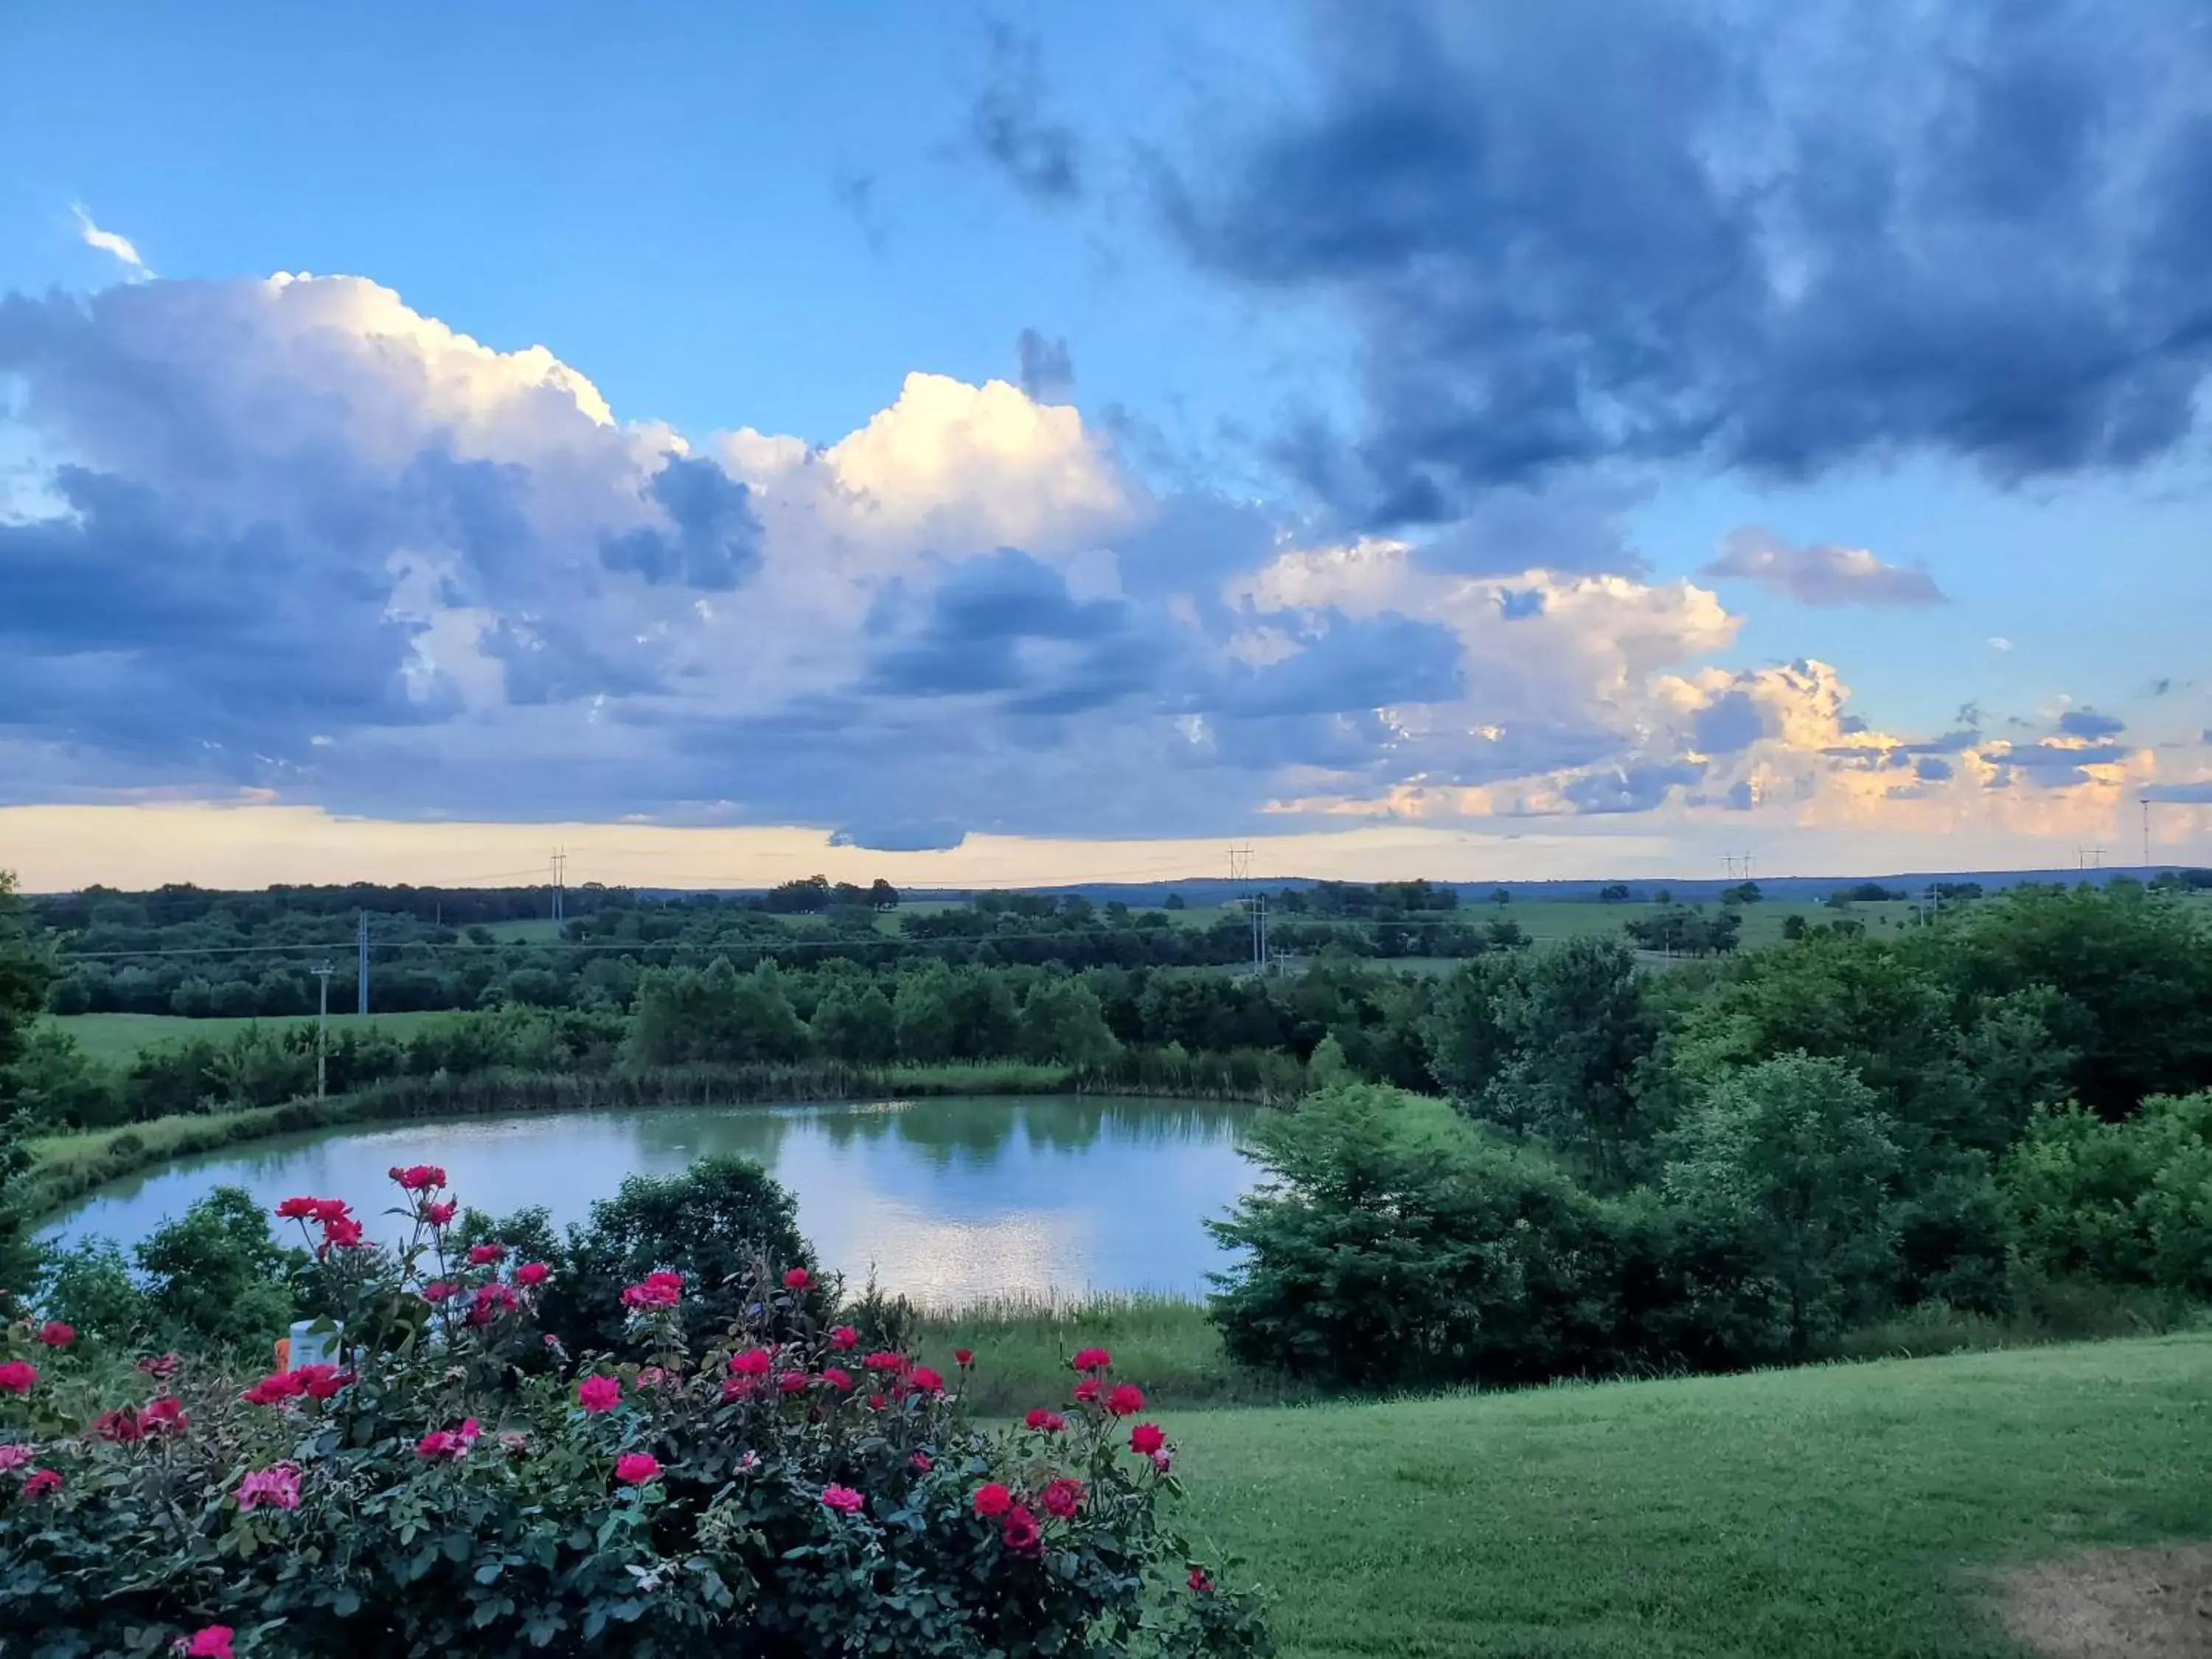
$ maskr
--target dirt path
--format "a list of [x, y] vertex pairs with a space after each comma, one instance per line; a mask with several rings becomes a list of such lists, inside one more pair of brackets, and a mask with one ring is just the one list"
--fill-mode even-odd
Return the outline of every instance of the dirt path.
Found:
[[2098, 1551], [2013, 1571], [2004, 1577], [2002, 1608], [2007, 1626], [2017, 1638], [2054, 1659], [2180, 1659], [2212, 1655], [2212, 1545], [2179, 1548]]

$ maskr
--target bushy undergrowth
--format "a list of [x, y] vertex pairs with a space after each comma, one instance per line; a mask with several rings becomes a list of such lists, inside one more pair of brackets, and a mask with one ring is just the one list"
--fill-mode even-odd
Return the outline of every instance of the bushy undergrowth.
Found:
[[[540, 1329], [538, 1314], [558, 1292], [553, 1269], [491, 1241], [464, 1247], [438, 1170], [394, 1170], [405, 1196], [386, 1221], [365, 1221], [339, 1200], [300, 1197], [278, 1210], [301, 1227], [313, 1296], [341, 1319], [333, 1359], [266, 1375], [249, 1386], [209, 1362], [149, 1355], [136, 1395], [117, 1397], [111, 1368], [80, 1367], [65, 1327], [11, 1326], [1, 1368], [0, 1626], [12, 1651], [46, 1659], [97, 1655], [665, 1655], [706, 1650], [762, 1659], [817, 1655], [1262, 1654], [1263, 1625], [1168, 1528], [1164, 1505], [1179, 1492], [1172, 1445], [1102, 1348], [1074, 1354], [1072, 1396], [1036, 1405], [1018, 1428], [982, 1432], [963, 1400], [973, 1356], [869, 1349], [808, 1267], [754, 1257], [741, 1273], [704, 1285], [662, 1264], [618, 1291], [627, 1318], [618, 1352], [570, 1352]], [[715, 1330], [689, 1313], [703, 1292], [737, 1313]], [[368, 1225], [396, 1234], [386, 1249], [367, 1240]]]
[[1849, 1065], [1798, 1054], [1728, 1073], [1653, 1143], [1658, 1180], [1612, 1194], [1593, 1190], [1537, 1137], [1511, 1138], [1438, 1100], [1375, 1085], [1339, 1085], [1254, 1126], [1250, 1148], [1271, 1177], [1213, 1231], [1244, 1254], [1221, 1279], [1212, 1309], [1231, 1358], [1335, 1386], [1396, 1387], [1725, 1369], [1822, 1357], [2171, 1328], [2191, 1319], [2212, 1285], [2212, 1095], [2149, 1101], [2136, 1118], [2109, 1124], [2074, 1109], [2042, 1112], [1996, 1176], [1979, 1152], [1916, 1137]]

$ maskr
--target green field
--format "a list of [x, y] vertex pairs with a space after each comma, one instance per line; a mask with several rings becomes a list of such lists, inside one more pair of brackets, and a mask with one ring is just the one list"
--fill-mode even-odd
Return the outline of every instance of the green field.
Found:
[[503, 943], [550, 944], [561, 939], [562, 925], [548, 917], [489, 923], [485, 929], [497, 942]]
[[[314, 1018], [186, 1017], [129, 1013], [95, 1013], [51, 1018], [50, 1023], [73, 1036], [91, 1060], [111, 1064], [127, 1065], [144, 1049], [195, 1037], [226, 1042], [239, 1030], [256, 1024], [276, 1031], [295, 1025], [313, 1025]], [[451, 1012], [433, 1012], [370, 1014], [365, 1023], [403, 1039], [430, 1024], [456, 1018]], [[360, 1015], [332, 1013], [329, 1024], [333, 1033], [363, 1024]]]
[[1247, 1558], [1237, 1582], [1257, 1581], [1278, 1597], [1273, 1625], [1285, 1654], [1304, 1659], [1385, 1656], [1501, 1659], [2021, 1659], [1995, 1615], [1999, 1571], [2102, 1546], [2204, 1540], [2212, 1530], [2212, 1337], [2185, 1336], [1759, 1374], [1361, 1405], [1188, 1413], [1167, 1419], [1190, 1490], [1194, 1540]]

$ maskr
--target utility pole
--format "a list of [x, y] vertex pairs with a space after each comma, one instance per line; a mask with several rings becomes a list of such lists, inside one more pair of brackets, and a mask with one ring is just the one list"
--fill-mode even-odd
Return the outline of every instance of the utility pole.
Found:
[[2139, 798], [2142, 817], [2142, 863], [2147, 880], [2151, 863], [2151, 829], [2150, 799], [2148, 795]]
[[357, 939], [357, 1014], [366, 1017], [369, 1011], [369, 925], [368, 914], [365, 909], [359, 913]]
[[1250, 890], [1252, 849], [1248, 845], [1228, 849], [1231, 883], [1241, 884], [1244, 890], [1238, 896], [1247, 911], [1251, 939], [1253, 970], [1256, 974], [1263, 972], [1265, 961], [1264, 900]]
[[552, 877], [551, 915], [557, 927], [563, 920], [563, 870], [566, 854], [563, 849], [556, 848], [552, 854]]
[[324, 1099], [326, 1092], [326, 1058], [329, 987], [334, 969], [331, 962], [325, 958], [312, 970], [319, 980], [319, 1016], [317, 1053], [317, 1099]]

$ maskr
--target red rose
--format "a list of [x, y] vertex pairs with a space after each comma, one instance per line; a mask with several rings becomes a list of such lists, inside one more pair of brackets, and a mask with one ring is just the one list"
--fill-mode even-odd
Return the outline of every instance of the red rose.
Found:
[[1142, 1391], [1133, 1384], [1124, 1384], [1116, 1386], [1106, 1398], [1105, 1409], [1115, 1418], [1132, 1415], [1144, 1409], [1146, 1401]]
[[639, 1283], [625, 1287], [621, 1295], [623, 1306], [636, 1309], [665, 1309], [678, 1306], [682, 1291], [682, 1275], [672, 1272], [655, 1272]]
[[837, 1512], [848, 1515], [856, 1512], [863, 1506], [864, 1497], [858, 1490], [834, 1484], [825, 1486], [821, 1494], [821, 1501], [823, 1505]]
[[190, 1419], [175, 1396], [161, 1395], [149, 1401], [143, 1414], [143, 1425], [149, 1434], [181, 1431], [188, 1424]]
[[27, 1395], [37, 1381], [39, 1374], [35, 1367], [22, 1360], [11, 1360], [0, 1364], [0, 1392], [21, 1395]]
[[1165, 1441], [1164, 1431], [1155, 1424], [1140, 1424], [1133, 1428], [1130, 1437], [1130, 1447], [1133, 1451], [1142, 1455], [1150, 1456], [1161, 1449]]
[[972, 1494], [971, 1502], [975, 1514], [988, 1518], [1003, 1516], [1012, 1507], [1012, 1494], [1004, 1484], [994, 1482], [981, 1486]]
[[504, 1247], [495, 1242], [488, 1242], [473, 1247], [468, 1251], [467, 1261], [471, 1266], [484, 1266], [498, 1262], [504, 1255]]
[[434, 1281], [422, 1287], [422, 1295], [424, 1300], [434, 1305], [441, 1303], [456, 1294], [460, 1287], [454, 1284], [444, 1281]]
[[457, 1201], [425, 1203], [422, 1211], [422, 1218], [434, 1227], [442, 1227], [450, 1224], [458, 1213], [459, 1206]]
[[76, 1333], [73, 1326], [59, 1321], [47, 1321], [40, 1326], [36, 1334], [36, 1340], [44, 1346], [57, 1349], [65, 1347], [74, 1341]]
[[346, 1216], [340, 1215], [325, 1218], [323, 1221], [325, 1244], [343, 1249], [358, 1248], [363, 1243], [364, 1229], [360, 1222]]
[[517, 1282], [526, 1286], [536, 1286], [544, 1282], [550, 1273], [548, 1264], [542, 1262], [527, 1262], [516, 1268], [515, 1276]]
[[314, 1200], [313, 1219], [325, 1224], [349, 1218], [349, 1206], [346, 1201], [334, 1199]]
[[849, 1350], [858, 1345], [859, 1334], [855, 1328], [847, 1325], [836, 1328], [830, 1333], [830, 1345], [832, 1348], [842, 1351]]
[[864, 1368], [871, 1371], [896, 1373], [904, 1371], [908, 1363], [903, 1355], [891, 1351], [878, 1351], [866, 1356], [862, 1362]]
[[940, 1374], [927, 1367], [917, 1367], [909, 1376], [907, 1385], [910, 1392], [917, 1394], [938, 1395], [944, 1393], [944, 1382]]
[[805, 1390], [809, 1380], [806, 1373], [801, 1370], [793, 1370], [782, 1373], [778, 1379], [778, 1385], [781, 1392], [787, 1395], [798, 1394]]
[[486, 1325], [502, 1314], [514, 1311], [520, 1306], [519, 1298], [510, 1287], [494, 1282], [480, 1286], [475, 1295], [468, 1316], [468, 1322], [474, 1327]]
[[299, 1372], [271, 1372], [242, 1394], [240, 1397], [246, 1403], [266, 1406], [300, 1397], [304, 1392], [305, 1385]]
[[165, 1380], [173, 1375], [181, 1364], [181, 1357], [174, 1352], [166, 1352], [161, 1355], [143, 1357], [136, 1362], [137, 1369], [147, 1375], [158, 1380]]
[[394, 1165], [388, 1172], [389, 1176], [405, 1190], [416, 1191], [444, 1187], [447, 1182], [447, 1172], [440, 1166], [420, 1164], [403, 1169]]
[[633, 1486], [643, 1485], [660, 1474], [662, 1467], [655, 1457], [647, 1453], [629, 1453], [618, 1457], [615, 1466], [615, 1478], [619, 1483]]
[[1059, 1477], [1048, 1483], [1040, 1495], [1040, 1503], [1048, 1514], [1062, 1519], [1072, 1518], [1079, 1509], [1085, 1494], [1085, 1488], [1082, 1482], [1068, 1477]]
[[835, 1366], [823, 1368], [820, 1379], [842, 1393], [849, 1392], [854, 1385], [854, 1378], [844, 1370]]
[[883, 1411], [886, 1407], [888, 1402], [885, 1395], [876, 1393], [869, 1395], [866, 1400], [867, 1407], [873, 1411]]
[[911, 1467], [920, 1473], [927, 1474], [933, 1469], [933, 1463], [930, 1455], [925, 1452], [918, 1451], [910, 1455], [908, 1462]]
[[620, 1401], [621, 1384], [617, 1378], [595, 1375], [582, 1380], [577, 1386], [576, 1394], [579, 1404], [586, 1413], [599, 1413], [611, 1409]]
[[1029, 1553], [1040, 1548], [1042, 1540], [1041, 1530], [1035, 1518], [1026, 1508], [1016, 1505], [1008, 1511], [1001, 1524], [1002, 1540], [1008, 1549], [1016, 1553]]
[[287, 1374], [298, 1391], [318, 1401], [327, 1401], [355, 1380], [351, 1373], [328, 1364], [316, 1364], [298, 1368]]
[[1097, 1372], [1109, 1369], [1111, 1364], [1110, 1354], [1103, 1348], [1093, 1346], [1082, 1349], [1076, 1353], [1072, 1362], [1072, 1368], [1079, 1372]]
[[94, 1420], [94, 1431], [102, 1438], [116, 1443], [130, 1443], [140, 1439], [144, 1432], [139, 1416], [134, 1408], [126, 1406], [100, 1413]]
[[973, 1364], [974, 1356], [972, 1351], [965, 1348], [955, 1349], [953, 1355], [957, 1367], [963, 1370], [969, 1368]]
[[1096, 1402], [1103, 1391], [1103, 1386], [1099, 1378], [1087, 1377], [1078, 1384], [1073, 1391], [1073, 1398], [1078, 1403], [1087, 1404]]
[[25, 1481], [22, 1490], [25, 1497], [36, 1498], [60, 1491], [64, 1484], [63, 1477], [54, 1470], [40, 1468], [33, 1471]]
[[210, 1625], [198, 1631], [189, 1639], [179, 1638], [179, 1644], [187, 1659], [234, 1659], [232, 1627]]
[[810, 1271], [802, 1267], [795, 1267], [784, 1273], [782, 1283], [787, 1289], [794, 1291], [803, 1291], [808, 1288], [811, 1282]]
[[1040, 1407], [1031, 1410], [1025, 1418], [1025, 1423], [1030, 1429], [1051, 1433], [1061, 1432], [1066, 1427], [1065, 1419], [1058, 1413]]
[[323, 1200], [307, 1196], [295, 1196], [285, 1200], [277, 1206], [274, 1212], [279, 1218], [305, 1220], [316, 1218], [319, 1216]]
[[755, 1347], [732, 1355], [727, 1369], [733, 1375], [754, 1377], [766, 1376], [772, 1369], [772, 1358], [765, 1349]]
[[442, 1457], [458, 1461], [468, 1449], [466, 1442], [453, 1431], [441, 1430], [427, 1433], [417, 1442], [416, 1453], [418, 1458], [431, 1462]]
[[1193, 1567], [1190, 1571], [1188, 1580], [1188, 1588], [1195, 1594], [1211, 1594], [1214, 1589], [1212, 1582], [1201, 1568]]

